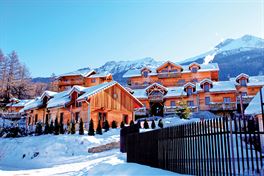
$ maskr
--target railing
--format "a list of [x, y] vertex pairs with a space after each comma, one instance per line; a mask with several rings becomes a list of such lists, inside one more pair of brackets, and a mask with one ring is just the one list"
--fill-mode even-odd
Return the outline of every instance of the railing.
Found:
[[58, 85], [82, 85], [83, 83], [83, 81], [79, 80], [70, 80], [66, 81], [60, 81], [59, 80]]
[[146, 116], [148, 111], [146, 108], [147, 107], [142, 107], [144, 108], [135, 108], [134, 111], [135, 115], [140, 116]]
[[176, 78], [181, 77], [181, 73], [179, 72], [162, 72], [157, 74], [158, 76], [158, 78]]
[[258, 119], [252, 120], [243, 119], [236, 117], [232, 120], [231, 118], [222, 117], [222, 118], [215, 119], [175, 126], [167, 128], [150, 131], [142, 133], [138, 133], [128, 134], [126, 140], [127, 161], [159, 168], [183, 174], [194, 175], [263, 175], [263, 160], [261, 144], [264, 139], [263, 126], [262, 122], [258, 122]]
[[236, 102], [224, 103], [225, 102], [217, 103], [213, 102], [209, 104], [209, 106], [210, 110], [214, 111], [229, 110], [235, 110], [237, 109], [237, 105]]
[[[254, 97], [255, 96], [242, 96], [242, 100], [243, 104], [249, 104]], [[240, 97], [237, 97], [237, 104], [240, 104]]]
[[137, 85], [129, 85], [128, 87], [132, 89], [142, 89], [147, 87], [151, 84], [139, 84]]
[[177, 106], [164, 106], [164, 114], [175, 114], [176, 112]]
[[149, 95], [148, 97], [149, 101], [154, 102], [162, 102], [163, 100], [163, 95]]
[[22, 117], [22, 113], [16, 112], [9, 112], [11, 113], [5, 112], [1, 112], [0, 115], [1, 118], [10, 119], [20, 119]]

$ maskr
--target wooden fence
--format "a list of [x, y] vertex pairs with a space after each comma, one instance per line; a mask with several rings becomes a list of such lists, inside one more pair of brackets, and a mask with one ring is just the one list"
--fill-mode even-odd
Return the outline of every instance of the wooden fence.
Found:
[[126, 148], [127, 152], [127, 161], [164, 169], [183, 174], [200, 175], [259, 175], [263, 174], [263, 155], [260, 141], [263, 141], [264, 135], [263, 131], [259, 131], [258, 119], [248, 120], [238, 117], [232, 118], [222, 118], [209, 120], [177, 126], [140, 133], [127, 134], [127, 144]]

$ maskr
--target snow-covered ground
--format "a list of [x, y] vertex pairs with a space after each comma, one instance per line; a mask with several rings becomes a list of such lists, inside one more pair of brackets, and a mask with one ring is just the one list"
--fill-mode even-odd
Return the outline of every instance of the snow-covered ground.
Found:
[[10, 139], [11, 138], [6, 139], [0, 138], [0, 175], [58, 175], [177, 175], [176, 173], [133, 163], [126, 163], [126, 154], [120, 153], [118, 148], [116, 149], [100, 153], [92, 154], [87, 152], [89, 148], [105, 144], [107, 143], [119, 141], [119, 129], [112, 129], [102, 135], [90, 136], [86, 134], [82, 136], [77, 134], [73, 135], [48, 135], [25, 137]]

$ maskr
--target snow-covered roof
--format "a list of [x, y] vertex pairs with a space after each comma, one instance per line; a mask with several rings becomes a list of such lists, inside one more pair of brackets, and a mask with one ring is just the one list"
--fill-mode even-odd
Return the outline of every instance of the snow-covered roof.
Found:
[[91, 68], [85, 68], [87, 69], [82, 69], [71, 72], [65, 73], [58, 76], [57, 75], [57, 79], [61, 77], [70, 76], [79, 76], [86, 77], [94, 73], [96, 73], [95, 70], [89, 69]]
[[159, 87], [165, 90], [167, 90], [167, 88], [160, 84], [155, 82], [156, 83], [154, 83], [150, 85], [146, 88], [145, 89], [146, 91], [152, 87], [155, 86]]
[[42, 100], [45, 96], [52, 97], [57, 94], [57, 92], [49, 91], [47, 91], [47, 90], [43, 92], [41, 96], [41, 98]]
[[30, 103], [34, 101], [35, 100], [20, 100], [16, 99], [19, 100], [15, 103], [9, 103], [5, 106], [9, 107], [11, 106], [14, 107], [23, 107]]
[[[245, 114], [248, 115], [257, 115], [262, 113], [261, 108], [260, 93], [259, 91], [256, 96], [252, 99], [248, 106], [245, 110]], [[264, 101], [264, 95], [263, 97], [264, 92], [264, 88], [262, 88], [262, 94], [263, 92], [262, 97]]]
[[38, 97], [36, 98], [30, 102], [26, 105], [25, 105], [23, 109], [20, 110], [20, 112], [23, 112], [27, 110], [30, 110], [38, 108], [41, 106], [42, 106], [42, 101], [40, 97]]
[[182, 87], [186, 88], [190, 86], [191, 87], [195, 87], [195, 84], [194, 84], [190, 82], [187, 83]]
[[165, 98], [174, 97], [185, 96], [188, 94], [184, 91], [184, 87], [180, 86], [182, 87], [168, 87], [168, 91], [166, 95], [164, 96]]
[[[236, 91], [236, 89], [235, 85], [233, 81], [220, 81], [216, 82], [212, 82], [212, 86], [213, 85], [211, 89], [210, 87], [210, 92], [225, 92]], [[196, 85], [196, 90], [199, 91], [203, 91], [202, 87], [201, 89], [201, 84], [199, 83], [197, 84]]]
[[62, 107], [63, 107], [72, 100], [71, 99], [71, 98], [69, 94], [71, 92], [67, 91], [63, 91], [63, 92], [58, 93], [52, 98], [47, 102], [47, 108]]
[[135, 98], [143, 99], [147, 99], [148, 97], [145, 89], [134, 89], [133, 92], [133, 96], [137, 97]]
[[249, 75], [245, 74], [246, 73], [242, 73], [238, 75], [235, 79], [237, 81], [241, 78], [243, 77], [247, 79], [249, 78]]
[[213, 84], [212, 80], [208, 79], [204, 79], [200, 82], [200, 86], [201, 85], [205, 83]]
[[[260, 76], [249, 76], [247, 86], [264, 86], [264, 75]], [[230, 77], [230, 81], [233, 81], [235, 85], [239, 85], [236, 81], [236, 77], [232, 77], [231, 79]]]
[[[198, 71], [198, 72], [213, 71], [218, 71], [219, 69], [219, 68], [217, 63], [209, 63], [207, 64], [200, 64], [200, 68], [201, 67]], [[132, 70], [128, 70], [123, 76], [123, 78], [125, 78], [136, 77], [141, 76], [141, 69], [136, 69]], [[189, 65], [182, 65], [183, 71], [180, 73], [187, 73], [192, 72], [189, 69]], [[149, 76], [153, 76], [157, 75], [156, 69], [152, 69], [150, 70], [153, 72], [149, 73]]]
[[194, 66], [198, 66], [200, 69], [200, 64], [199, 64], [196, 62], [191, 62], [193, 63], [189, 64], [189, 70], [190, 68], [190, 67]]
[[91, 78], [97, 78], [104, 77], [111, 76], [111, 73], [107, 72], [103, 72], [101, 73], [97, 73], [90, 76], [88, 77]]

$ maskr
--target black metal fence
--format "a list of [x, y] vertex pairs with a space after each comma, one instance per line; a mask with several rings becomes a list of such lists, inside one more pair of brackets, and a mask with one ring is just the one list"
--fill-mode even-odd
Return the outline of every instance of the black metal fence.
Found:
[[235, 117], [234, 119], [222, 118], [209, 120], [177, 126], [141, 133], [128, 134], [127, 141], [127, 161], [156, 167], [184, 174], [201, 175], [259, 175], [263, 174], [263, 154], [261, 150], [261, 141], [264, 142], [264, 132], [259, 130], [259, 126], [258, 119], [245, 120], [240, 117]]

